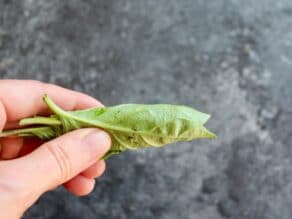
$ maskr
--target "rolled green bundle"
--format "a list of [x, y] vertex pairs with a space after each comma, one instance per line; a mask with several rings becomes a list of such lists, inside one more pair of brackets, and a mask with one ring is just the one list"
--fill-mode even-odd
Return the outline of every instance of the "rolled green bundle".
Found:
[[204, 125], [210, 117], [210, 115], [200, 112], [192, 108], [186, 106], [165, 104], [124, 104], [115, 106], [72, 111], [65, 111], [58, 107], [46, 94], [43, 99], [53, 113], [51, 117], [33, 117], [24, 119], [20, 121], [20, 125], [32, 126], [31, 127], [5, 131], [0, 133], [0, 137], [15, 136], [21, 136], [25, 137], [34, 136], [46, 140], [52, 139], [70, 131], [81, 128], [95, 127], [103, 129], [110, 134], [112, 142], [111, 150], [103, 158], [107, 158], [112, 155], [120, 153], [126, 150], [136, 149], [148, 147], [160, 147], [172, 143], [180, 141], [189, 141], [200, 138], [214, 138], [217, 136], [206, 129]]

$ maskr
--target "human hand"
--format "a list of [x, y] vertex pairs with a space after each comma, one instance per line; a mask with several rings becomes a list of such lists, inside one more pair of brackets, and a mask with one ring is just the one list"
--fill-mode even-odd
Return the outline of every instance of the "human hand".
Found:
[[[99, 159], [109, 150], [111, 144], [109, 135], [101, 130], [93, 128], [88, 128], [73, 131], [51, 141], [45, 143], [36, 139], [6, 138], [0, 139], [0, 218], [11, 219], [20, 218], [27, 209], [44, 193], [55, 188], [62, 184], [67, 190], [76, 195], [85, 195], [89, 193], [93, 190], [95, 182], [95, 178], [100, 176], [105, 170], [105, 162]], [[74, 110], [102, 106], [98, 101], [84, 94], [69, 90], [50, 84], [45, 84], [37, 81], [15, 80], [0, 80], [0, 130], [11, 128], [17, 126], [17, 121], [23, 118], [35, 115], [47, 115], [49, 112], [42, 100], [43, 95], [47, 94], [60, 106], [66, 110]]]

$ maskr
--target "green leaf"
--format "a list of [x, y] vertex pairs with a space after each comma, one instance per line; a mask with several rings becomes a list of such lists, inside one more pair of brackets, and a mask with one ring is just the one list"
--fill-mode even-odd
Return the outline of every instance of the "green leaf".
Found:
[[98, 108], [83, 110], [69, 112], [65, 112], [53, 103], [50, 99], [46, 97], [45, 100], [48, 105], [62, 123], [65, 132], [73, 129], [85, 127], [98, 127], [103, 129], [111, 135], [112, 139], [112, 146], [109, 153], [115, 152], [115, 153], [124, 151], [128, 149], [136, 149], [144, 147], [160, 147], [166, 144], [173, 143], [179, 141], [189, 141], [200, 138], [213, 138], [217, 136], [209, 131], [203, 126], [209, 118], [209, 115], [198, 111], [189, 107], [176, 105], [162, 104], [147, 105], [139, 104], [126, 104], [110, 107]]
[[189, 141], [200, 138], [215, 138], [216, 135], [207, 130], [204, 125], [211, 116], [186, 106], [165, 104], [154, 104], [150, 105], [136, 104], [124, 104], [110, 107], [96, 108], [73, 111], [64, 111], [53, 102], [48, 96], [44, 96], [44, 100], [50, 109], [55, 114], [50, 117], [35, 117], [22, 120], [20, 124], [29, 125], [34, 125], [36, 124], [45, 126], [44, 132], [48, 132], [48, 134], [42, 133], [42, 129], [36, 129], [35, 132], [28, 130], [18, 131], [18, 134], [25, 135], [34, 135], [45, 139], [53, 138], [70, 131], [76, 129], [88, 127], [95, 127], [103, 129], [110, 134], [112, 141], [112, 146], [110, 151], [103, 157], [106, 158], [113, 154], [117, 154], [129, 149], [136, 149], [148, 147], [160, 147], [172, 143], [180, 141]]

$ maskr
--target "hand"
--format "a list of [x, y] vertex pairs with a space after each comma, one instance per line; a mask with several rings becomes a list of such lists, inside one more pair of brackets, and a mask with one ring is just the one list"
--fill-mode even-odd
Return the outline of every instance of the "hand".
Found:
[[[90, 128], [73, 131], [51, 141], [45, 143], [35, 139], [9, 138], [0, 139], [0, 218], [11, 219], [20, 218], [25, 211], [44, 193], [62, 184], [67, 190], [76, 195], [85, 195], [91, 192], [94, 188], [95, 178], [100, 176], [105, 171], [105, 162], [99, 159], [109, 150], [111, 144], [109, 135], [99, 129]], [[17, 126], [17, 121], [23, 118], [35, 115], [47, 115], [49, 112], [42, 100], [43, 95], [46, 93], [61, 107], [66, 110], [74, 110], [102, 106], [98, 101], [84, 94], [69, 90], [50, 84], [46, 84], [35, 81], [7, 80], [0, 80], [0, 131], [4, 129], [15, 127]]]

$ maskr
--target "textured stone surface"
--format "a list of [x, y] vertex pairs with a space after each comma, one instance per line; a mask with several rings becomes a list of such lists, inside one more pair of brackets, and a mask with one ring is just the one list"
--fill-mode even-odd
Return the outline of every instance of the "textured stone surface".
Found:
[[91, 94], [108, 105], [131, 102], [144, 103], [156, 103], [161, 102], [187, 104], [212, 114], [208, 127], [219, 135], [216, 141], [197, 141], [169, 146], [160, 150], [151, 149], [140, 152], [129, 152], [109, 160], [106, 174], [98, 180], [94, 193], [87, 197], [77, 198], [70, 195], [62, 189], [46, 194], [25, 215], [24, 219], [41, 219], [54, 218], [71, 219], [112, 218], [125, 219], [129, 218], [196, 219], [283, 219], [292, 218], [292, 87], [292, 0], [218, 0], [214, 1], [194, 0], [133, 0], [89, 0], [84, 1], [70, 0], [38, 0], [0, 0], [0, 77], [7, 78], [36, 79], [57, 84]]

